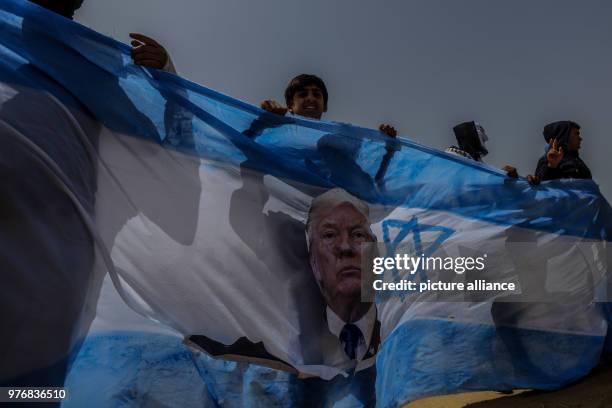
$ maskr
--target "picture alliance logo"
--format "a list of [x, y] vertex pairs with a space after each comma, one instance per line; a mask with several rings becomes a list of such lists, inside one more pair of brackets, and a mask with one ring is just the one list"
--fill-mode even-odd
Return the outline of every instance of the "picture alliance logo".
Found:
[[414, 257], [407, 254], [397, 254], [393, 257], [377, 257], [373, 258], [373, 273], [377, 275], [383, 274], [387, 271], [405, 271], [413, 275], [420, 270], [427, 271], [453, 271], [457, 274], [461, 275], [467, 271], [472, 271], [474, 270], [481, 271], [485, 269], [486, 254], [480, 257], [428, 257], [423, 254], [419, 257]]

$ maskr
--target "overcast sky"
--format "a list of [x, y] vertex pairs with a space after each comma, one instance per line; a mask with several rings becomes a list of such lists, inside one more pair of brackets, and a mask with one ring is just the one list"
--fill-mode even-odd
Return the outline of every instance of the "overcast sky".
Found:
[[283, 101], [283, 89], [292, 77], [301, 73], [315, 73], [324, 79], [330, 92], [329, 111], [323, 118], [373, 127], [385, 121], [396, 126], [400, 134], [426, 145], [441, 149], [455, 143], [452, 126], [462, 121], [477, 120], [484, 126], [490, 138], [487, 162], [495, 166], [514, 165], [521, 175], [532, 173], [544, 147], [542, 128], [547, 123], [558, 120], [574, 120], [582, 125], [583, 145], [581, 153], [606, 197], [612, 199], [612, 30], [612, 1], [575, 1], [407, 0], [316, 0], [302, 1], [280, 0], [87, 0], [76, 16], [81, 23], [126, 43], [130, 32], [139, 32], [154, 37], [168, 49], [181, 75], [200, 84], [254, 104], [269, 98]]

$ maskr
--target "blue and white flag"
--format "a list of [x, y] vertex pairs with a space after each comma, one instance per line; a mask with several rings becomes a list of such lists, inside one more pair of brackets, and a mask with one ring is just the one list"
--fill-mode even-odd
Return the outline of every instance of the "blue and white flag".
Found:
[[[0, 206], [3, 283], [1, 291], [0, 385], [67, 386], [67, 406], [161, 405], [166, 406], [397, 406], [424, 396], [473, 390], [525, 388], [556, 389], [587, 374], [597, 364], [605, 345], [612, 211], [594, 181], [559, 180], [532, 187], [523, 179], [509, 179], [499, 170], [375, 131], [349, 125], [274, 115], [171, 74], [132, 65], [129, 47], [22, 0], [4, 0], [0, 6], [0, 159], [2, 199]], [[372, 272], [362, 251], [370, 242], [379, 256], [391, 260], [403, 250], [425, 263], [409, 272], [396, 264], [381, 275]], [[376, 285], [411, 281], [424, 284], [443, 281], [484, 286], [469, 293], [436, 290], [432, 287], [413, 291], [387, 290], [365, 296]], [[452, 273], [424, 268], [428, 258], [453, 261]], [[515, 284], [515, 292], [493, 292], [485, 283]], [[479, 275], [469, 270], [467, 259], [480, 259], [486, 267]]]

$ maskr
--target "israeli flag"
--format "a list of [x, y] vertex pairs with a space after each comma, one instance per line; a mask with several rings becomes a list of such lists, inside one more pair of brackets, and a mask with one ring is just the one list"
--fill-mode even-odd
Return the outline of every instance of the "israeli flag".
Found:
[[[132, 65], [129, 47], [22, 0], [4, 0], [0, 5], [0, 159], [2, 198], [0, 202], [0, 258], [4, 279], [0, 289], [2, 339], [0, 343], [0, 386], [67, 386], [66, 406], [398, 406], [425, 396], [473, 390], [528, 388], [552, 390], [583, 377], [598, 363], [606, 341], [612, 209], [591, 180], [559, 180], [532, 187], [523, 179], [509, 179], [497, 169], [368, 129], [292, 116], [281, 117], [167, 73]], [[519, 290], [509, 294], [484, 290], [447, 294], [432, 290], [370, 293], [375, 276], [361, 249], [372, 245], [380, 256], [392, 257], [404, 250], [418, 259], [486, 257], [487, 269], [481, 273], [418, 270], [415, 274], [392, 268], [379, 279], [385, 282], [449, 280], [462, 283], [514, 282]]]

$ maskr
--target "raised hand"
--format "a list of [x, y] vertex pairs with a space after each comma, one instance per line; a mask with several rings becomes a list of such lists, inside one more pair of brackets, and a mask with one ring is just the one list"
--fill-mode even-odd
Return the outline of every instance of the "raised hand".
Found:
[[132, 53], [131, 54], [135, 64], [141, 65], [150, 68], [163, 69], [168, 62], [168, 54], [163, 46], [153, 39], [138, 33], [130, 33], [132, 49]]
[[395, 128], [393, 126], [386, 124], [382, 124], [379, 126], [379, 130], [384, 133], [391, 137], [395, 137], [397, 136], [397, 132]]
[[532, 175], [528, 175], [527, 178], [528, 182], [531, 186], [535, 186], [540, 184], [540, 179], [538, 176]]
[[280, 104], [273, 100], [266, 100], [262, 102], [260, 106], [263, 110], [283, 116], [287, 113], [288, 109]]
[[548, 167], [557, 168], [564, 156], [564, 152], [563, 147], [560, 147], [556, 139], [553, 139], [551, 146], [547, 153], [547, 157]]
[[503, 170], [506, 171], [507, 176], [511, 178], [518, 178], [518, 173], [516, 168], [512, 166], [507, 165], [503, 167]]

